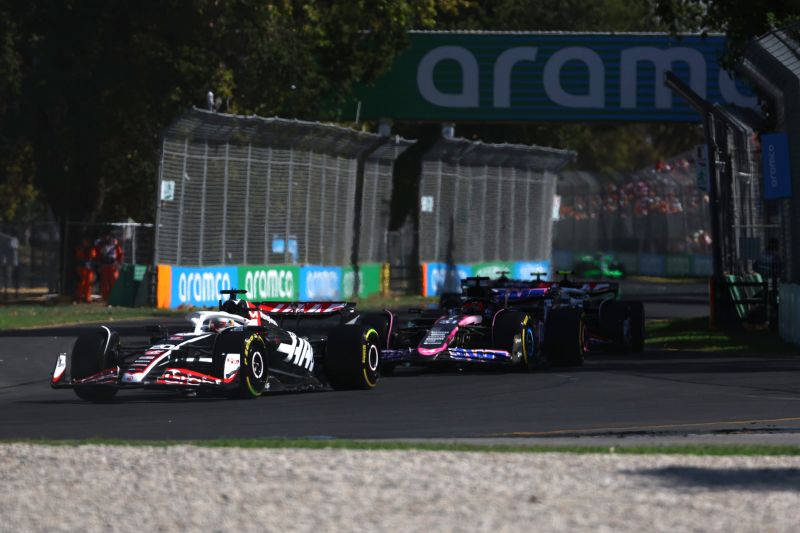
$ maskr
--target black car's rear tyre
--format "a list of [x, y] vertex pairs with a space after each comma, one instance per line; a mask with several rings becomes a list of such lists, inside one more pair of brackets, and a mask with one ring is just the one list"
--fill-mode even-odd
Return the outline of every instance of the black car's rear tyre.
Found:
[[559, 308], [550, 311], [545, 322], [544, 345], [544, 353], [553, 364], [559, 366], [579, 366], [583, 364], [586, 345], [586, 329], [582, 310], [573, 308]]
[[329, 334], [325, 352], [324, 363], [325, 372], [328, 382], [336, 390], [360, 389], [370, 389], [376, 386], [379, 378], [381, 365], [380, 356], [380, 339], [377, 329], [365, 324], [342, 325], [335, 329]]
[[526, 372], [532, 369], [536, 353], [535, 335], [528, 315], [523, 312], [515, 311], [504, 311], [496, 318], [493, 328], [493, 347], [497, 349], [506, 350], [514, 357], [519, 356], [516, 366], [518, 370]]
[[632, 346], [632, 325], [631, 320], [630, 307], [628, 303], [614, 300], [608, 300], [601, 303], [598, 312], [598, 318], [602, 335], [606, 336], [612, 341], [617, 349], [626, 352], [630, 351]]
[[[116, 366], [119, 342], [119, 335], [115, 332], [104, 327], [100, 327], [79, 336], [72, 350], [70, 374], [73, 380], [86, 378], [104, 370]], [[77, 385], [73, 390], [78, 397], [91, 402], [102, 403], [111, 401], [116, 394], [118, 389], [115, 387], [103, 385]]]
[[221, 333], [217, 339], [214, 348], [214, 374], [225, 379], [224, 372], [225, 359], [228, 353], [240, 353], [240, 364], [238, 372], [237, 386], [231, 390], [229, 396], [236, 398], [249, 399], [256, 398], [262, 395], [267, 385], [269, 373], [268, 362], [268, 349], [263, 339], [257, 334], [237, 332]]
[[645, 312], [643, 302], [628, 302], [630, 318], [631, 338], [631, 351], [635, 353], [640, 353], [644, 351], [645, 333]]

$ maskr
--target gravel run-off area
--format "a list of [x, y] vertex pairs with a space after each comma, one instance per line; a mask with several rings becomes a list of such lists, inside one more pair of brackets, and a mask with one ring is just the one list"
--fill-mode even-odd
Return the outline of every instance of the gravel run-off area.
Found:
[[0, 444], [0, 531], [411, 531], [760, 531], [797, 531], [800, 526], [800, 457], [767, 457], [534, 453], [513, 453], [212, 448], [188, 446], [145, 447]]

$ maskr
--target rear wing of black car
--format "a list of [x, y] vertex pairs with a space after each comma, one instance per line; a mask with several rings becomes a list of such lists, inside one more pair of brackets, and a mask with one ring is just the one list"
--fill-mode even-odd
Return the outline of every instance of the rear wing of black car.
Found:
[[349, 312], [355, 309], [356, 304], [351, 302], [318, 301], [306, 302], [290, 302], [264, 301], [256, 304], [257, 309], [271, 316], [311, 317], [328, 316], [344, 312]]

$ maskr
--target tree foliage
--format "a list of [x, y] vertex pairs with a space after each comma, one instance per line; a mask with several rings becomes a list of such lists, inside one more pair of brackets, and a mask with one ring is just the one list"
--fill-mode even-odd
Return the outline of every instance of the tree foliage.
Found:
[[[151, 220], [160, 131], [190, 105], [204, 105], [207, 90], [213, 90], [222, 100], [221, 111], [316, 119], [321, 108], [346, 96], [355, 80], [368, 80], [380, 73], [404, 45], [408, 28], [430, 25], [438, 12], [455, 8], [460, 0], [353, 0], [348, 2], [283, 0], [160, 0], [108, 2], [101, 0], [28, 1], [5, 4], [0, 9], [0, 120], [3, 126], [0, 150], [0, 168], [6, 185], [15, 181], [30, 185], [34, 183], [56, 215], [74, 220], [135, 218]], [[13, 211], [1, 206], [0, 216], [13, 216]]]

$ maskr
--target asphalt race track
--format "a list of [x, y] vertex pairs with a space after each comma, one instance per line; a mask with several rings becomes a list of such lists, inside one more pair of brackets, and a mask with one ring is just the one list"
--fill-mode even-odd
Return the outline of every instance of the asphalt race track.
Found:
[[[596, 435], [634, 436], [646, 434], [668, 435], [694, 433], [769, 432], [800, 437], [800, 358], [794, 356], [649, 352], [638, 356], [592, 355], [584, 367], [573, 369], [549, 369], [529, 374], [472, 370], [440, 372], [403, 367], [372, 391], [328, 392], [271, 395], [252, 401], [236, 401], [205, 397], [183, 398], [171, 394], [122, 390], [113, 404], [95, 405], [80, 400], [69, 390], [51, 390], [48, 381], [57, 352], [69, 350], [82, 326], [3, 333], [0, 337], [0, 439], [51, 438], [202, 439], [232, 437], [437, 438], [576, 437]], [[659, 296], [658, 289], [644, 285], [626, 292], [627, 296], [656, 294], [647, 306], [649, 316], [654, 307], [666, 313], [678, 308], [681, 315], [696, 307], [696, 316], [706, 311], [702, 303], [681, 301], [680, 291], [672, 302], [668, 291]], [[118, 327], [123, 337], [145, 335], [141, 322]], [[689, 297], [698, 298], [688, 286], [678, 286]]]

